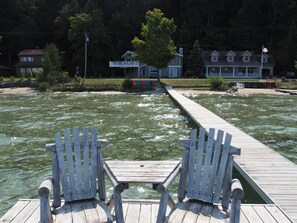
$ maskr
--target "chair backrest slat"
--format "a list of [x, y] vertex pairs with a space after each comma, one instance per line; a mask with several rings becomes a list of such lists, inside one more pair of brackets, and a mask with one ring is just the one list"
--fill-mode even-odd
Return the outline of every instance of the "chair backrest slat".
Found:
[[214, 133], [215, 133], [214, 129], [210, 129], [209, 131], [208, 138], [206, 146], [206, 151], [204, 159], [203, 169], [201, 170], [203, 175], [202, 177], [201, 192], [201, 196], [203, 200], [207, 201], [211, 201], [212, 195], [213, 194], [209, 194], [208, 191], [210, 176], [211, 161], [213, 153], [214, 137]]
[[188, 190], [187, 190], [189, 195], [192, 196], [193, 196], [194, 191], [193, 190], [193, 185], [195, 177], [194, 178], [195, 170], [195, 161], [196, 143], [197, 139], [196, 138], [196, 130], [193, 130], [191, 133], [190, 149], [189, 158], [189, 165], [188, 182]]
[[64, 146], [61, 141], [61, 136], [60, 132], [59, 132], [55, 134], [56, 148], [56, 153], [58, 158], [58, 162], [59, 168], [58, 166], [61, 181], [63, 190], [64, 198], [66, 200], [71, 200], [69, 188], [67, 176], [65, 164], [64, 155]]
[[[202, 179], [201, 169], [203, 165], [204, 144], [205, 142], [205, 129], [201, 129], [199, 132], [199, 138], [197, 152], [195, 175], [195, 181], [194, 185], [191, 185], [191, 188], [193, 188], [195, 194], [201, 194], [200, 187]], [[191, 133], [191, 138], [195, 136], [195, 140], [197, 140], [197, 137], [192, 134]], [[194, 134], [197, 135], [196, 130], [195, 132], [193, 131]], [[200, 186], [195, 186], [195, 185], [199, 185]]]
[[83, 170], [84, 178], [84, 190], [85, 196], [90, 196], [91, 193], [89, 192], [91, 191], [90, 184], [90, 162], [89, 158], [90, 156], [89, 141], [88, 132], [88, 128], [83, 128], [83, 152], [84, 156], [83, 161], [84, 172]]
[[81, 156], [80, 139], [79, 130], [76, 126], [73, 130], [74, 144], [75, 163], [76, 179], [76, 189], [78, 198], [80, 198], [83, 194], [82, 174], [82, 163]]
[[70, 193], [71, 199], [76, 199], [75, 195], [76, 189], [76, 184], [74, 167], [73, 156], [73, 152], [71, 140], [70, 135], [70, 131], [69, 129], [65, 129], [64, 132], [64, 140], [65, 144], [66, 156], [67, 162], [69, 183], [70, 189]]
[[[104, 181], [103, 174], [103, 165], [101, 147], [107, 144], [103, 141], [97, 141], [97, 132], [94, 128], [90, 134], [87, 128], [83, 128], [82, 137], [78, 128], [74, 128], [72, 137], [69, 129], [64, 130], [64, 136], [62, 137], [60, 132], [55, 134], [55, 145], [48, 145], [47, 150], [53, 151], [53, 161], [55, 164], [54, 182], [60, 180], [64, 196], [66, 202], [85, 199], [96, 198], [98, 188], [101, 192], [100, 199], [105, 200], [105, 186], [104, 182], [98, 182], [100, 181]], [[57, 193], [61, 192], [59, 188], [56, 184], [55, 189], [55, 199], [60, 199]], [[59, 204], [59, 201], [54, 201], [55, 204]], [[97, 188], [97, 179], [99, 186]]]
[[[238, 154], [241, 150], [231, 146], [231, 135], [227, 133], [224, 140], [224, 132], [220, 130], [216, 134], [215, 129], [209, 129], [208, 137], [204, 128], [200, 128], [199, 133], [199, 138], [197, 143], [197, 130], [191, 130], [191, 137], [188, 145], [185, 140], [182, 140], [182, 145], [186, 146], [185, 149], [189, 149], [188, 169], [187, 174], [188, 172], [187, 183], [187, 192], [186, 196], [190, 199], [196, 199], [211, 203], [219, 203], [224, 185], [229, 184], [231, 181], [230, 176], [232, 176], [232, 162], [230, 166], [230, 162], [234, 153]], [[228, 179], [225, 177], [228, 176]]]
[[220, 198], [220, 196], [222, 189], [222, 185], [225, 175], [227, 171], [232, 171], [232, 169], [230, 170], [227, 165], [227, 162], [230, 155], [229, 150], [230, 150], [231, 140], [231, 135], [227, 133], [226, 135], [224, 144], [223, 149], [221, 153], [221, 157], [219, 169], [217, 176], [217, 182], [215, 186], [214, 195], [214, 203], [218, 203]]
[[96, 184], [97, 166], [97, 155], [98, 157], [97, 150], [97, 132], [95, 131], [92, 132], [91, 151], [91, 185], [91, 194], [96, 194], [97, 188], [96, 189]]
[[212, 187], [213, 189], [216, 183], [216, 177], [218, 173], [219, 161], [221, 153], [221, 149], [224, 132], [220, 130], [219, 130], [217, 135], [217, 139], [214, 146], [213, 157], [211, 167], [210, 177], [210, 181], [208, 189], [208, 194], [212, 194]]

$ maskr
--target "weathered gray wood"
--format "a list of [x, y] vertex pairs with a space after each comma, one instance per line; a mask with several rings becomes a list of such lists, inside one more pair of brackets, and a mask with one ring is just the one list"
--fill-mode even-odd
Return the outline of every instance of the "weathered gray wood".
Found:
[[91, 179], [90, 172], [90, 155], [89, 140], [88, 133], [89, 135], [88, 128], [83, 128], [83, 145], [82, 147], [84, 152], [83, 153], [84, 158], [83, 159], [83, 165], [84, 183], [84, 189], [85, 193], [87, 196], [91, 196], [91, 190], [90, 183]]
[[[69, 201], [76, 200], [78, 199], [76, 195], [76, 184], [74, 168], [73, 156], [73, 152], [71, 142], [70, 133], [70, 129], [65, 129], [64, 132], [64, 138], [66, 154], [67, 163], [66, 161], [67, 167], [67, 169], [64, 163], [65, 169], [69, 170], [68, 171], [68, 176], [69, 180], [68, 183], [70, 191], [70, 200], [66, 200], [65, 198], [65, 201]], [[66, 178], [67, 175], [64, 175], [64, 178]]]
[[178, 193], [178, 201], [181, 202], [184, 200], [186, 192], [186, 186], [188, 173], [189, 155], [189, 149], [185, 149], [184, 154], [182, 160], [181, 173], [179, 182]]
[[55, 208], [60, 206], [61, 204], [61, 196], [60, 181], [59, 164], [58, 158], [57, 156], [57, 152], [56, 150], [52, 152], [52, 162], [53, 180], [53, 199], [54, 199], [53, 203], [53, 207]]
[[81, 199], [84, 197], [84, 193], [82, 181], [82, 175], [81, 154], [80, 141], [79, 130], [76, 126], [73, 130], [74, 144], [73, 146], [74, 150], [75, 169], [75, 173], [76, 189], [76, 195], [77, 199]]
[[[55, 134], [56, 147], [58, 163], [59, 167], [59, 174], [62, 176], [67, 176], [66, 170], [65, 167], [65, 162], [64, 158], [63, 147], [61, 141], [61, 137], [60, 132], [59, 132]], [[69, 191], [69, 187], [68, 182], [66, 177], [61, 177], [61, 181], [62, 185], [63, 193], [65, 201], [70, 201], [71, 199]]]
[[[98, 141], [97, 136], [97, 130], [93, 129], [90, 136], [87, 128], [83, 128], [82, 133], [82, 142], [79, 130], [79, 128], [74, 127], [72, 137], [69, 129], [64, 130], [63, 140], [60, 132], [55, 134], [55, 139], [56, 143], [45, 148], [53, 153], [53, 167], [54, 181], [60, 179], [62, 184], [64, 199], [66, 203], [62, 207], [58, 208], [61, 204], [59, 192], [59, 181], [55, 182], [54, 189], [54, 207], [56, 207], [55, 214], [57, 214], [56, 222], [62, 221], [77, 222], [83, 222], [88, 221], [86, 215], [83, 204], [85, 199], [95, 199], [98, 191], [100, 200], [105, 200], [106, 196], [104, 178], [103, 160], [101, 147], [107, 143]], [[49, 190], [45, 181], [39, 190], [40, 196], [42, 214], [43, 218], [48, 218], [51, 216], [48, 196]], [[88, 213], [98, 213], [103, 208], [104, 212], [100, 214], [110, 222], [112, 221], [112, 217], [107, 208], [103, 202], [99, 203], [101, 209], [93, 205], [93, 210], [89, 210], [91, 204], [86, 204], [88, 208]], [[122, 211], [121, 205], [121, 193], [124, 189], [118, 185], [114, 190], [115, 191], [114, 198], [115, 196], [116, 215], [118, 215], [118, 211]], [[123, 218], [121, 213], [119, 213], [119, 219]], [[41, 220], [42, 222], [48, 222], [48, 220]], [[89, 139], [91, 135], [91, 140]]]
[[[215, 129], [210, 128], [206, 143], [205, 141], [206, 129], [200, 128], [199, 130], [199, 138], [197, 143], [197, 130], [191, 130], [190, 146], [183, 140], [182, 145], [186, 145], [185, 152], [183, 158], [182, 165], [186, 166], [188, 170], [183, 170], [184, 167], [182, 166], [182, 173], [188, 173], [188, 177], [182, 176], [180, 177], [188, 183], [180, 181], [180, 186], [187, 187], [187, 191], [182, 188], [178, 188], [182, 193], [186, 193], [186, 195], [190, 200], [187, 202], [183, 203], [183, 196], [179, 196], [179, 203], [173, 208], [168, 218], [168, 222], [207, 222], [218, 222], [217, 215], [227, 220], [228, 214], [222, 215], [227, 212], [231, 191], [231, 187], [233, 160], [233, 153], [239, 153], [239, 150], [234, 147], [231, 152], [231, 135], [226, 133], [224, 140], [223, 138], [225, 132], [221, 131], [216, 132]], [[231, 219], [232, 223], [239, 223], [240, 209], [241, 200], [243, 196], [242, 188], [238, 180], [235, 180], [232, 185], [233, 198], [232, 201], [232, 217]], [[161, 199], [158, 218], [158, 222], [163, 222], [165, 218], [164, 215], [164, 200], [162, 196]], [[188, 210], [190, 213], [189, 207], [197, 201], [201, 202], [201, 210], [195, 209], [196, 213], [187, 214]], [[219, 210], [216, 205], [219, 204], [221, 196], [223, 197], [222, 202], [223, 211]], [[208, 218], [210, 214], [212, 218]]]
[[[293, 223], [284, 212], [276, 204], [242, 204], [242, 210], [240, 218], [240, 223], [245, 223], [258, 222], [254, 220], [261, 218], [260, 223], [270, 223], [274, 222], [272, 219], [279, 223]], [[18, 223], [39, 223], [39, 213], [36, 219], [35, 214], [39, 212], [39, 200], [32, 200], [20, 200], [0, 218], [0, 223], [6, 223], [11, 222], [19, 215]], [[142, 223], [142, 216], [147, 216], [151, 219], [151, 223], [156, 222], [156, 218], [159, 205], [159, 201], [155, 200], [125, 199], [123, 202], [123, 212], [125, 217], [131, 211], [135, 211], [135, 209], [128, 209], [128, 205], [132, 203], [139, 206], [138, 211], [140, 211], [138, 220], [137, 218], [128, 223]], [[106, 212], [101, 206], [100, 201], [94, 202], [83, 202], [83, 209], [87, 219], [102, 219], [94, 222], [104, 221], [105, 217], [100, 213]], [[185, 214], [183, 219], [183, 223], [191, 223], [190, 219], [194, 219], [196, 215], [196, 222], [200, 223], [199, 219], [196, 213], [200, 212], [202, 203], [196, 202], [191, 202], [188, 209]], [[213, 208], [212, 214], [211, 212], [209, 216], [203, 216], [208, 218], [208, 222], [228, 223], [229, 218], [225, 218], [220, 206]], [[63, 223], [67, 222], [68, 217], [65, 217], [67, 210], [62, 208], [57, 210], [61, 215]], [[101, 210], [96, 209], [96, 214], [90, 207], [97, 207]], [[143, 209], [144, 205], [151, 208]], [[167, 208], [166, 215], [171, 211]], [[148, 215], [143, 214], [142, 211], [146, 211]], [[110, 211], [114, 214], [114, 210]], [[71, 211], [67, 214], [71, 215]], [[53, 222], [57, 222], [55, 218]], [[23, 211], [27, 213], [22, 214]], [[21, 219], [22, 216], [26, 218]], [[248, 207], [249, 211], [246, 211]], [[28, 208], [24, 207], [28, 206]]]
[[38, 191], [40, 198], [40, 219], [41, 223], [52, 223], [53, 220], [52, 217], [50, 209], [51, 209], [49, 195], [52, 188], [52, 178], [48, 177], [44, 179], [44, 180], [41, 184]]

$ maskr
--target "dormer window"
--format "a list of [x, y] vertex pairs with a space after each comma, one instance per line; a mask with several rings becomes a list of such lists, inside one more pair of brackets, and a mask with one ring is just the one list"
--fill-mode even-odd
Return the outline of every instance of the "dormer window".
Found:
[[229, 62], [234, 62], [235, 53], [231, 50], [232, 51], [229, 51], [226, 55], [226, 61]]
[[211, 57], [212, 62], [218, 62], [218, 55], [212, 55], [212, 59]]
[[227, 62], [234, 62], [234, 56], [232, 55], [228, 55], [227, 58]]
[[218, 62], [219, 53], [217, 51], [213, 51], [215, 52], [212, 52], [211, 57], [211, 62]]
[[245, 62], [250, 62], [251, 53], [248, 51], [247, 51], [243, 53], [242, 57], [242, 61]]

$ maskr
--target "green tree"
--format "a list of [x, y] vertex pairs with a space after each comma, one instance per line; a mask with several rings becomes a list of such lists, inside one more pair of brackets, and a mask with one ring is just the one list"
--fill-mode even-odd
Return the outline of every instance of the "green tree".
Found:
[[134, 55], [137, 60], [150, 66], [156, 67], [158, 70], [158, 81], [160, 81], [160, 69], [167, 67], [169, 62], [175, 57], [176, 53], [176, 49], [172, 36], [176, 29], [173, 19], [169, 19], [164, 16], [160, 9], [155, 9], [146, 13], [146, 24], [142, 24], [142, 28], [141, 35], [143, 39], [139, 39], [138, 37], [134, 37], [132, 42], [136, 51], [135, 51]]
[[57, 79], [61, 69], [61, 64], [59, 55], [59, 51], [55, 44], [48, 44], [44, 51], [43, 61], [42, 66], [43, 64], [43, 72], [37, 75], [37, 81], [42, 82], [49, 82], [52, 84], [54, 84], [54, 80], [56, 80]]
[[297, 59], [297, 53], [296, 55], [297, 47], [297, 30], [295, 22], [293, 20], [293, 22], [289, 29], [287, 37], [283, 43], [280, 50], [278, 54], [277, 61], [279, 65], [279, 67], [283, 70], [290, 70], [292, 71], [295, 67], [295, 62]]
[[90, 67], [91, 73], [94, 77], [98, 73], [99, 69], [99, 65], [105, 64], [103, 62], [105, 50], [106, 50], [109, 44], [109, 37], [106, 33], [102, 18], [101, 11], [96, 9], [89, 13], [79, 13], [69, 18], [70, 24], [70, 28], [68, 32], [68, 39], [72, 42], [71, 47], [74, 52], [73, 60], [79, 67], [83, 67], [84, 57], [84, 44], [85, 38], [84, 34], [87, 33], [89, 38], [88, 47], [88, 67]]
[[193, 72], [193, 73], [199, 77], [202, 77], [203, 75], [204, 64], [203, 62], [202, 55], [202, 51], [198, 40], [197, 39], [194, 43], [193, 48], [190, 52], [190, 54], [188, 60], [189, 66], [188, 64], [188, 69]]

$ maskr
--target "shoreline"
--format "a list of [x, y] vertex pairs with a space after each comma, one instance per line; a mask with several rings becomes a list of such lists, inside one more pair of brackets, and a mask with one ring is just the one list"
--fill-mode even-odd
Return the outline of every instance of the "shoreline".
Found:
[[[235, 93], [241, 95], [241, 94], [250, 95], [250, 94], [255, 95], [259, 94], [262, 95], [289, 95], [289, 93], [277, 91], [277, 89], [271, 89], [251, 88], [243, 88], [237, 90], [239, 91]], [[15, 88], [0, 88], [0, 94], [27, 94], [35, 93], [39, 92], [29, 87], [17, 87]], [[230, 94], [226, 92], [214, 91], [193, 90], [188, 90], [182, 89], [184, 90], [175, 89], [176, 91], [181, 93], [184, 94], [221, 94], [219, 95]], [[125, 92], [111, 91], [103, 91], [101, 92], [93, 92], [91, 93], [106, 94], [122, 94]]]

